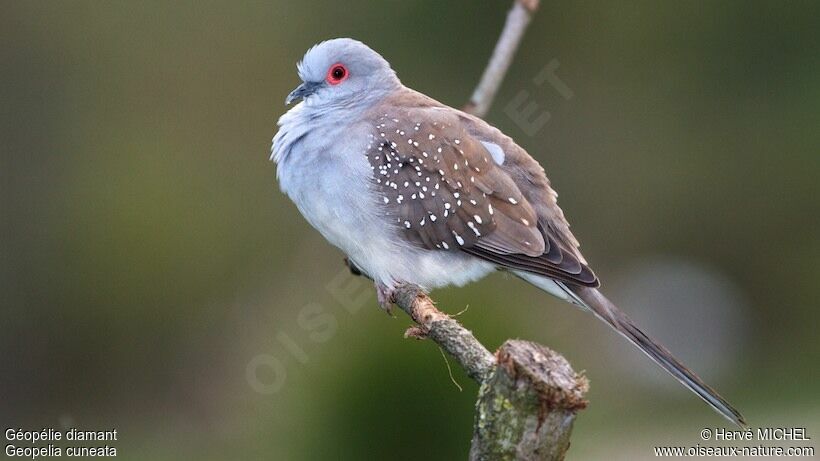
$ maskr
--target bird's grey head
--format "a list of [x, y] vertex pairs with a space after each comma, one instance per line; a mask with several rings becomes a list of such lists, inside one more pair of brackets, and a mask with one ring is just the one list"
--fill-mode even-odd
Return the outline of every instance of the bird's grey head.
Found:
[[348, 106], [377, 100], [401, 84], [389, 64], [383, 57], [363, 43], [349, 38], [338, 38], [319, 43], [308, 50], [298, 65], [298, 73], [303, 82], [286, 99], [287, 105], [298, 99], [303, 99], [308, 107]]

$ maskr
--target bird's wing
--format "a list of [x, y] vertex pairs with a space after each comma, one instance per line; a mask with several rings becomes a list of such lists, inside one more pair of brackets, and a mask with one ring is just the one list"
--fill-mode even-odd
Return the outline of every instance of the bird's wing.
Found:
[[577, 252], [574, 237], [563, 235], [564, 221], [556, 221], [549, 211], [541, 212], [519, 188], [513, 175], [498, 164], [481, 139], [470, 132], [455, 110], [435, 107], [414, 107], [375, 115], [372, 120], [373, 129], [367, 155], [385, 213], [401, 228], [408, 239], [428, 249], [463, 251], [506, 268], [521, 270], [580, 285], [597, 286], [598, 280]]

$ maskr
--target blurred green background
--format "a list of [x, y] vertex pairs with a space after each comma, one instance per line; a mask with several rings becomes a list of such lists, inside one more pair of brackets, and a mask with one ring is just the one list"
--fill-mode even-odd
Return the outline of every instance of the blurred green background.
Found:
[[[3, 2], [0, 17], [0, 168], [2, 240], [0, 274], [0, 426], [119, 428], [119, 458], [130, 460], [329, 459], [464, 459], [468, 451], [476, 386], [455, 369], [462, 393], [453, 384], [434, 344], [401, 339], [409, 319], [380, 313], [367, 281], [347, 276], [340, 254], [312, 230], [278, 188], [268, 149], [286, 95], [297, 83], [295, 64], [311, 44], [330, 37], [349, 36], [365, 41], [391, 61], [404, 83], [456, 107], [468, 100], [496, 40], [511, 2], [436, 1], [355, 2]], [[801, 426], [820, 439], [820, 351], [817, 292], [820, 270], [820, 2], [616, 2], [543, 2], [487, 119], [513, 137], [546, 167], [585, 253], [613, 299], [744, 412], [753, 426]], [[513, 337], [536, 340], [561, 352], [591, 379], [590, 406], [578, 419], [569, 459], [650, 459], [654, 444], [696, 445], [700, 428], [725, 423], [602, 324], [520, 282], [500, 274], [466, 288], [440, 290], [433, 295], [449, 313], [471, 307], [459, 317], [490, 349]], [[552, 118], [534, 136], [528, 136], [504, 109], [522, 91]], [[561, 64], [556, 73], [574, 93], [570, 99], [532, 80], [553, 58]]]

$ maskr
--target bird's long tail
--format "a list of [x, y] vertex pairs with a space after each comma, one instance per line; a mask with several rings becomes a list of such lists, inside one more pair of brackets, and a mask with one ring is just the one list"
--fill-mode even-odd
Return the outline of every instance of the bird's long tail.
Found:
[[[695, 374], [674, 357], [666, 348], [655, 341], [642, 331], [619, 309], [598, 290], [593, 288], [560, 284], [560, 287], [572, 293], [565, 293], [573, 299], [569, 300], [589, 310], [597, 317], [602, 320], [626, 338], [686, 387], [696, 394], [721, 415], [741, 427], [746, 427], [746, 423], [742, 415], [713, 389], [706, 384]], [[521, 277], [531, 283], [551, 293], [555, 290], [555, 282], [542, 279], [547, 286], [542, 287], [538, 280], [534, 277]]]

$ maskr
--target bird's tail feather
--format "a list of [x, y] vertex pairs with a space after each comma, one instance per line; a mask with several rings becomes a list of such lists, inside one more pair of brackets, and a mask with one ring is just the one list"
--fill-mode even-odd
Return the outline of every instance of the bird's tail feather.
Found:
[[635, 345], [655, 362], [663, 368], [686, 387], [696, 394], [721, 415], [732, 422], [741, 427], [746, 427], [746, 423], [742, 415], [713, 389], [702, 381], [699, 377], [680, 362], [664, 347], [643, 332], [619, 309], [596, 289], [584, 287], [572, 287], [570, 288], [597, 317], [605, 322]]
[[[573, 294], [576, 302], [586, 308], [639, 348], [643, 352], [686, 387], [696, 394], [721, 415], [732, 422], [741, 427], [746, 427], [746, 422], [740, 413], [714, 390], [702, 381], [699, 377], [680, 362], [664, 347], [651, 338], [638, 328], [621, 310], [594, 288], [567, 285], [561, 284], [565, 289]], [[541, 288], [539, 284], [527, 277], [528, 281]]]

